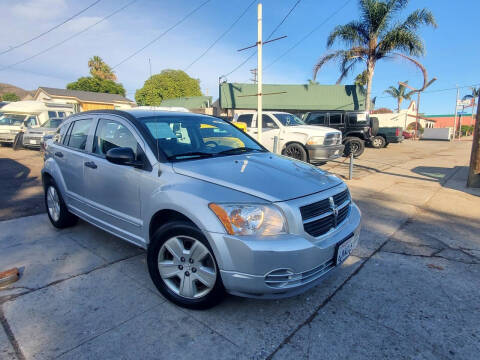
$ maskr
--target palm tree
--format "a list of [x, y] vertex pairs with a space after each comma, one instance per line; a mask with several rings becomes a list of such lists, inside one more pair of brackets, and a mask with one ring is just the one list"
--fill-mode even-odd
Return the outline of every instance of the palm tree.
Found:
[[308, 79], [308, 85], [319, 85], [319, 82], [311, 79]]
[[[391, 86], [386, 90], [383, 92], [388, 94], [397, 100], [397, 112], [400, 112], [401, 105], [404, 99], [406, 100], [410, 100], [412, 95], [414, 94], [414, 91], [405, 92], [407, 88], [403, 85], [399, 84], [398, 88]], [[408, 84], [408, 80], [403, 83]]]
[[377, 61], [382, 59], [400, 57], [418, 63], [410, 57], [424, 55], [424, 42], [417, 33], [418, 28], [423, 25], [437, 26], [434, 16], [428, 9], [418, 9], [414, 11], [402, 22], [397, 22], [396, 18], [399, 12], [407, 6], [409, 0], [359, 0], [360, 14], [360, 19], [352, 21], [344, 25], [337, 25], [329, 36], [327, 42], [327, 48], [331, 48], [334, 43], [338, 40], [342, 41], [348, 49], [332, 51], [322, 56], [314, 67], [313, 76], [315, 80], [318, 71], [329, 61], [339, 61], [341, 74], [337, 82], [339, 83], [354, 69], [355, 65], [362, 63], [366, 65], [367, 78], [366, 110], [369, 111], [371, 98], [372, 81]]
[[117, 78], [113, 70], [103, 61], [101, 57], [97, 56], [93, 56], [93, 57], [89, 59], [88, 64], [92, 76], [100, 78], [100, 79], [116, 81], [118, 79]]

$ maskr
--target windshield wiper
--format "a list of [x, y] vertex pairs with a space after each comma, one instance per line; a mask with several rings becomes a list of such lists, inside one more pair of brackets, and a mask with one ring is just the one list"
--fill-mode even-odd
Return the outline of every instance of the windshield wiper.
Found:
[[198, 152], [185, 152], [187, 153], [182, 153], [173, 155], [168, 157], [169, 161], [171, 159], [185, 158], [198, 157], [196, 158], [202, 157], [200, 158], [207, 157], [212, 157], [213, 155], [212, 153]]
[[255, 152], [253, 151], [260, 152], [264, 152], [264, 150], [260, 149], [245, 147], [241, 147], [237, 148], [234, 148], [222, 151], [216, 154], [219, 154], [223, 155], [239, 153], [248, 152]]

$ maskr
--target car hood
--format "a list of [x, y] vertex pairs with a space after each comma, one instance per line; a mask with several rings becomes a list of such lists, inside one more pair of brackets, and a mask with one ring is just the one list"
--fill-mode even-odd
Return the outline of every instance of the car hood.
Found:
[[289, 200], [295, 198], [301, 197], [328, 189], [341, 183], [340, 179], [313, 166], [305, 163], [270, 153], [252, 153], [248, 154], [185, 161], [173, 163], [173, 168], [176, 173], [205, 181], [246, 193], [272, 202]]
[[340, 131], [332, 128], [322, 126], [312, 125], [299, 125], [295, 126], [287, 126], [283, 128], [290, 133], [295, 132], [305, 133], [312, 136], [319, 135], [319, 136], [323, 136], [327, 133], [333, 133], [337, 132], [340, 133]]

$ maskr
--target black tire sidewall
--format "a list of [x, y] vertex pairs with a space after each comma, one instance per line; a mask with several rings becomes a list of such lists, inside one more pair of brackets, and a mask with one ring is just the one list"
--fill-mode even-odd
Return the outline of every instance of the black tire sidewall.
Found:
[[[382, 148], [386, 146], [386, 140], [382, 137], [384, 136], [377, 136], [373, 139], [372, 144], [372, 146], [375, 148], [379, 149]], [[381, 142], [380, 146], [375, 146], [375, 145], [374, 141], [376, 140], [380, 140]]]
[[[162, 226], [154, 232], [147, 251], [147, 263], [150, 276], [154, 284], [161, 293], [165, 297], [172, 302], [182, 307], [199, 310], [211, 308], [217, 304], [224, 298], [225, 290], [221, 279], [221, 275], [215, 255], [208, 241], [202, 232], [192, 224], [185, 221], [173, 221]], [[213, 289], [209, 293], [203, 297], [198, 299], [189, 299], [179, 296], [169, 289], [161, 277], [158, 268], [158, 258], [160, 250], [165, 241], [175, 236], [180, 235], [189, 236], [203, 243], [208, 248], [214, 259], [217, 272], [216, 282]]]
[[345, 146], [345, 156], [350, 156], [349, 149], [351, 143], [355, 142], [358, 144], [359, 148], [359, 149], [355, 155], [354, 153], [354, 157], [356, 158], [362, 155], [365, 149], [365, 143], [362, 139], [355, 137], [347, 137], [345, 140], [344, 144]]
[[287, 146], [285, 149], [285, 155], [289, 148], [293, 148], [294, 147], [299, 149], [302, 155], [302, 159], [297, 159], [292, 157], [293, 159], [305, 162], [308, 162], [308, 155], [305, 149], [301, 144], [297, 143], [293, 143], [288, 145]]

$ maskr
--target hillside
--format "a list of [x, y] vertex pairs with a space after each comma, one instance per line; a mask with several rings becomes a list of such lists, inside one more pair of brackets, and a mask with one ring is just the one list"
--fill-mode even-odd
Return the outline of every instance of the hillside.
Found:
[[0, 83], [0, 96], [6, 93], [14, 93], [22, 99], [26, 96], [30, 94], [33, 96], [35, 92], [36, 91], [29, 91], [13, 85], [4, 83]]

